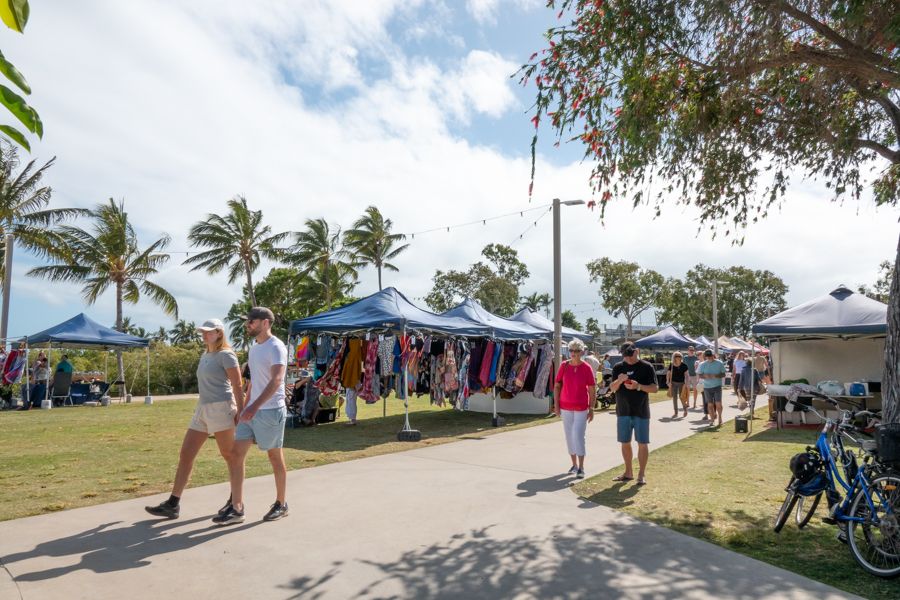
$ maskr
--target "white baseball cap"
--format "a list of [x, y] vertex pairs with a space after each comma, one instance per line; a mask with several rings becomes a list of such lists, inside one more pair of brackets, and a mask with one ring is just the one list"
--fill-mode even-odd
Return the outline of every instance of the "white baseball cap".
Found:
[[222, 321], [218, 319], [208, 319], [201, 325], [197, 327], [197, 330], [205, 332], [210, 331], [216, 330], [216, 329], [224, 331], [225, 327]]

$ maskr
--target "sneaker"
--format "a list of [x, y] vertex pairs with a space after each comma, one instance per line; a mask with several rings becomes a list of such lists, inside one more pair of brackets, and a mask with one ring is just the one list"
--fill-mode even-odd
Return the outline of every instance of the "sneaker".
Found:
[[567, 472], [567, 475], [574, 475], [577, 473], [578, 469], [576, 466], [572, 466]]
[[168, 501], [164, 501], [156, 506], [146, 506], [145, 509], [150, 515], [172, 519], [178, 518], [180, 513], [180, 506], [171, 506]]
[[229, 503], [224, 513], [212, 518], [212, 522], [217, 525], [227, 525], [238, 524], [244, 522], [244, 512], [236, 509]]
[[585, 473], [583, 469], [577, 469], [576, 474], [576, 479], [584, 479], [585, 475]]
[[264, 521], [274, 521], [282, 518], [288, 515], [289, 513], [287, 504], [281, 504], [280, 502], [276, 501], [271, 507], [270, 509], [263, 518]]
[[232, 498], [230, 495], [227, 501], [224, 506], [217, 511], [217, 516], [221, 516], [225, 515], [232, 506]]

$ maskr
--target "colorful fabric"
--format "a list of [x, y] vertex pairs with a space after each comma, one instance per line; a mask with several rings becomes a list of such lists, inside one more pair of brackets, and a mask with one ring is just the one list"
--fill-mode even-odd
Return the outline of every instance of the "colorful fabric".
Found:
[[377, 402], [379, 397], [376, 384], [377, 380], [375, 373], [375, 368], [378, 356], [378, 352], [379, 344], [376, 338], [367, 342], [366, 354], [364, 368], [363, 385], [359, 395], [368, 405]]
[[536, 398], [544, 398], [547, 394], [547, 389], [553, 363], [553, 354], [552, 345], [546, 343], [541, 349], [540, 354], [538, 371], [535, 383], [533, 394]]
[[490, 386], [490, 371], [493, 363], [494, 349], [496, 345], [493, 341], [488, 341], [485, 347], [479, 373], [478, 381], [480, 384], [479, 388], [484, 388]]
[[354, 388], [359, 384], [362, 374], [363, 348], [363, 340], [353, 338], [348, 341], [343, 368], [341, 374], [341, 382], [344, 388]]
[[20, 379], [26, 362], [26, 357], [24, 351], [14, 349], [9, 352], [4, 363], [3, 368], [2, 380], [4, 384], [14, 384]]
[[309, 360], [310, 341], [309, 337], [302, 337], [297, 344], [295, 352], [295, 357], [297, 361], [305, 361]]
[[446, 358], [443, 379], [443, 389], [450, 395], [459, 388], [458, 374], [456, 360], [456, 344], [453, 342], [449, 342], [445, 354]]
[[334, 359], [327, 368], [324, 375], [317, 381], [315, 385], [323, 395], [334, 395], [338, 393], [341, 382], [341, 367], [342, 361], [341, 359], [347, 348], [347, 340], [344, 340]]

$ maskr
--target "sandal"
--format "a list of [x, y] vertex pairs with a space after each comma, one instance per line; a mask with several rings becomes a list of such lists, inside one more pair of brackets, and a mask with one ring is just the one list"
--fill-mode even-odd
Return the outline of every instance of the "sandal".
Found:
[[619, 482], [624, 482], [631, 481], [635, 478], [626, 476], [624, 474], [613, 478], [612, 481]]
[[645, 478], [643, 477], [639, 477], [636, 483], [636, 485], [641, 486], [643, 486], [647, 484], [647, 482]]

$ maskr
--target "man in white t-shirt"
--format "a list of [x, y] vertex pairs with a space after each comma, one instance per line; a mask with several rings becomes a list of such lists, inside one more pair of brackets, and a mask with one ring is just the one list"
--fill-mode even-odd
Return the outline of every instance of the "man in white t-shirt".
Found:
[[[234, 456], [243, 465], [251, 444], [255, 441], [259, 448], [267, 452], [273, 471], [276, 487], [276, 500], [264, 517], [265, 522], [277, 520], [288, 515], [288, 506], [286, 502], [286, 483], [287, 471], [282, 450], [286, 415], [285, 389], [284, 382], [287, 363], [287, 350], [284, 344], [270, 332], [275, 317], [270, 309], [263, 307], [250, 308], [246, 317], [246, 330], [256, 341], [249, 351], [250, 384], [246, 394], [246, 405], [239, 417], [235, 435]], [[242, 522], [244, 517], [243, 494], [243, 477], [232, 491], [232, 506], [222, 514], [212, 519], [216, 523], [222, 525]]]

